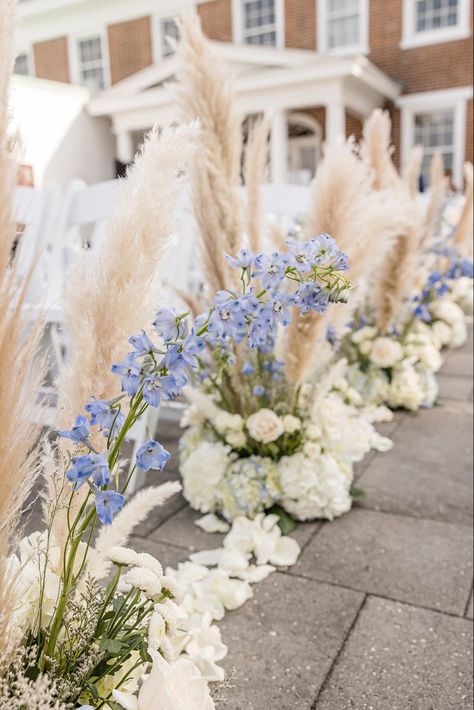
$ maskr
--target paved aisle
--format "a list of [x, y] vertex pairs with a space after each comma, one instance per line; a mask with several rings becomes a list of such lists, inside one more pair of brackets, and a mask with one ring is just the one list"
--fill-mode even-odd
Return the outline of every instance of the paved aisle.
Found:
[[[276, 573], [255, 587], [255, 597], [237, 612], [228, 614], [220, 625], [230, 652], [224, 664], [233, 673], [217, 707], [226, 710], [471, 710], [472, 628], [472, 343], [448, 356], [440, 376], [441, 394], [440, 407], [415, 414], [399, 414], [394, 424], [385, 427], [396, 443], [393, 452], [368, 457], [358, 472], [358, 486], [367, 491], [364, 505], [332, 523], [300, 525], [295, 534], [304, 550], [297, 565], [287, 571]], [[189, 551], [219, 546], [221, 536], [204, 534], [192, 522], [197, 516], [179, 498], [140, 528], [136, 544], [155, 553], [164, 564], [174, 564], [185, 559]], [[176, 445], [176, 429], [164, 445]]]

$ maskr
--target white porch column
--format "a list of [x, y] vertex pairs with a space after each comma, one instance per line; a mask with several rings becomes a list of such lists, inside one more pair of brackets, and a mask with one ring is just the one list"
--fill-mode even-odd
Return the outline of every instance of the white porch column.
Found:
[[131, 131], [121, 131], [116, 134], [116, 156], [118, 161], [125, 165], [131, 163], [134, 157], [134, 150], [133, 137]]
[[344, 142], [346, 137], [345, 105], [341, 102], [337, 101], [326, 104], [326, 116], [325, 121], [326, 125], [326, 129], [325, 133], [326, 137], [326, 145], [329, 146]]
[[272, 120], [271, 135], [271, 171], [273, 183], [285, 183], [287, 178], [288, 154], [288, 127], [286, 113], [282, 108], [274, 111]]

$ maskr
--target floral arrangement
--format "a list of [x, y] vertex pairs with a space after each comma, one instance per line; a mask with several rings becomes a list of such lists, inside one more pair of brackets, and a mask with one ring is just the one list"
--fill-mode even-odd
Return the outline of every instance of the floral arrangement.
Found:
[[[158, 561], [146, 554], [139, 554], [110, 542], [119, 538], [123, 517], [129, 517], [138, 497], [125, 506], [127, 488], [132, 477], [154, 469], [162, 471], [170, 455], [155, 439], [147, 440], [139, 449], [124, 482], [120, 478], [121, 448], [134, 424], [150, 408], [179, 395], [187, 381], [187, 370], [197, 367], [207, 342], [220, 360], [227, 363], [230, 341], [246, 341], [250, 349], [266, 345], [284, 306], [290, 303], [301, 311], [324, 308], [330, 300], [342, 300], [349, 285], [340, 270], [346, 268], [344, 257], [331, 239], [325, 236], [308, 242], [304, 247], [312, 257], [310, 267], [302, 269], [294, 254], [250, 257], [247, 253], [229, 260], [241, 269], [242, 293], [218, 292], [211, 309], [190, 324], [188, 313], [178, 314], [170, 309], [159, 309], [153, 324], [162, 344], [155, 344], [144, 331], [128, 340], [132, 348], [125, 360], [114, 364], [111, 371], [120, 378], [122, 394], [110, 400], [90, 399], [70, 429], [58, 433], [73, 444], [54, 478], [56, 493], [45, 505], [46, 532], [21, 540], [18, 551], [8, 562], [18, 594], [26, 592], [15, 612], [13, 622], [23, 639], [24, 672], [27, 677], [48, 676], [52, 693], [64, 704], [88, 703], [96, 707], [144, 707], [158, 689], [173, 696], [191, 692], [196, 708], [214, 707], [204, 681], [190, 660], [179, 660], [170, 666], [173, 638], [177, 625], [183, 593], [177, 580], [163, 571]], [[62, 549], [57, 545], [53, 534], [56, 516], [66, 513], [68, 536]], [[175, 484], [139, 493], [147, 497], [152, 505], [178, 489]], [[154, 668], [134, 699], [129, 699], [149, 663]], [[100, 432], [106, 442], [106, 451], [99, 453], [93, 442]], [[212, 579], [200, 573], [204, 585], [212, 584]], [[279, 560], [278, 555], [268, 554], [265, 562]], [[114, 570], [106, 585], [101, 583]], [[255, 273], [250, 268], [250, 263], [257, 265]], [[179, 682], [179, 692], [171, 689]], [[258, 277], [258, 290], [252, 287]], [[234, 602], [223, 602], [230, 609]]]

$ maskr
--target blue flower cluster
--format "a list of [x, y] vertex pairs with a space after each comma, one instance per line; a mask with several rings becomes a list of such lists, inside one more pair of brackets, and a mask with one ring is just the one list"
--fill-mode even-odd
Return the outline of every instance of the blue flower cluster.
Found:
[[[277, 326], [286, 326], [291, 322], [293, 306], [303, 314], [311, 310], [324, 313], [330, 302], [346, 301], [349, 284], [341, 272], [348, 269], [347, 256], [339, 250], [334, 240], [326, 234], [305, 242], [288, 241], [288, 253], [254, 255], [248, 250], [242, 249], [236, 257], [226, 257], [232, 266], [241, 270], [242, 294], [226, 291], [218, 292], [209, 311], [197, 317], [190, 325], [188, 313], [179, 314], [172, 308], [162, 308], [157, 312], [153, 325], [162, 345], [157, 346], [144, 331], [128, 339], [132, 349], [123, 361], [112, 364], [112, 370], [120, 379], [123, 395], [110, 400], [93, 399], [84, 406], [88, 417], [79, 414], [71, 430], [58, 433], [90, 451], [72, 458], [66, 476], [76, 488], [87, 482], [94, 494], [97, 516], [102, 523], [109, 524], [126, 501], [121, 492], [106, 489], [112, 481], [111, 472], [116, 464], [121, 443], [135, 422], [148, 406], [159, 407], [162, 401], [180, 396], [188, 378], [187, 370], [197, 367], [206, 345], [230, 350], [232, 343], [247, 340], [249, 348], [263, 353], [272, 349]], [[138, 450], [134, 467], [141, 471], [156, 469], [162, 471], [170, 455], [157, 441], [149, 440]], [[98, 453], [92, 445], [90, 427], [98, 427], [107, 439], [107, 453]], [[122, 401], [127, 395], [130, 399], [126, 416], [122, 410]], [[256, 384], [255, 396], [263, 395]]]
[[435, 271], [430, 274], [421, 293], [413, 298], [413, 302], [417, 304], [413, 310], [413, 315], [424, 322], [428, 323], [432, 321], [432, 317], [429, 308], [430, 303], [437, 298], [440, 298], [449, 291], [449, 281], [462, 277], [473, 278], [473, 266], [472, 262], [466, 259], [457, 257], [451, 253], [451, 257], [449, 267], [443, 275], [440, 271]]

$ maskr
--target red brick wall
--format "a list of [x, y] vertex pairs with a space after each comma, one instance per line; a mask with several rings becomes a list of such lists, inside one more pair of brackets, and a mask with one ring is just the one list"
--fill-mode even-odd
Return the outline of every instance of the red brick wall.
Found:
[[346, 111], [345, 115], [346, 123], [346, 137], [354, 136], [355, 140], [359, 141], [362, 135], [362, 131], [363, 127], [361, 120], [350, 114]]
[[214, 0], [198, 5], [198, 11], [204, 33], [209, 37], [215, 40], [228, 42], [232, 42], [232, 4], [231, 0]]
[[316, 0], [285, 0], [285, 47], [316, 50]]
[[41, 78], [64, 82], [70, 82], [68, 51], [68, 44], [66, 36], [38, 43], [33, 46], [35, 69], [36, 76]]
[[150, 16], [108, 26], [108, 37], [111, 79], [112, 84], [116, 83], [149, 65], [153, 62], [152, 51], [152, 41], [151, 20]]
[[401, 50], [400, 45], [402, 34], [402, 0], [370, 0], [369, 44], [370, 48], [369, 59], [394, 79], [403, 82], [403, 93], [410, 93], [435, 90], [472, 84], [472, 35], [468, 39]]

